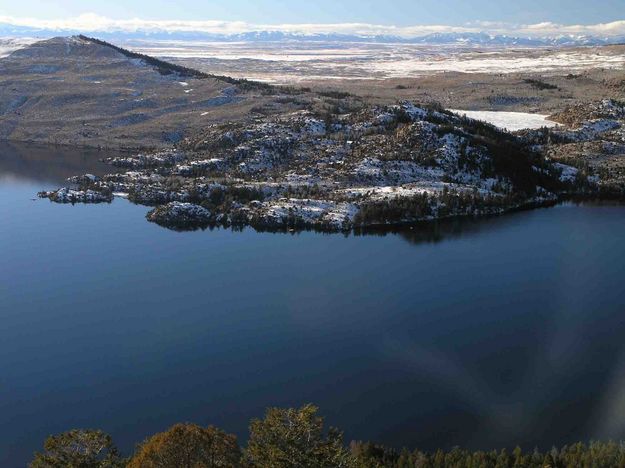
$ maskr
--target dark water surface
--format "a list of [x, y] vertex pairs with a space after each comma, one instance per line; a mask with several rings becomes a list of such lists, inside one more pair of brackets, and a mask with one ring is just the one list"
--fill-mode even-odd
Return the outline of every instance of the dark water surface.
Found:
[[110, 433], [126, 453], [142, 438], [183, 420], [217, 425], [245, 440], [249, 418], [262, 416], [266, 406], [319, 405], [328, 422], [345, 430], [346, 437], [424, 449], [462, 447], [490, 449], [517, 445], [547, 448], [578, 440], [625, 438], [625, 207], [612, 205], [561, 206], [479, 221], [444, 224], [432, 231], [410, 230], [384, 236], [294, 235], [224, 231], [175, 233], [146, 222], [144, 208], [119, 199], [107, 206], [65, 206], [33, 199], [38, 190], [57, 186], [70, 174], [108, 170], [96, 162], [101, 153], [2, 145], [0, 149], [0, 466], [23, 466], [48, 434], [78, 427], [98, 427]]

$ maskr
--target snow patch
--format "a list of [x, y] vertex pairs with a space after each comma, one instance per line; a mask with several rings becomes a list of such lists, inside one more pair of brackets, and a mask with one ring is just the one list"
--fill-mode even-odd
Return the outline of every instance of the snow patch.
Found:
[[490, 111], [471, 111], [452, 109], [447, 110], [467, 117], [476, 120], [484, 121], [500, 128], [510, 131], [514, 131], [528, 129], [536, 129], [544, 127], [554, 127], [558, 125], [554, 122], [547, 119], [547, 115], [518, 112]]

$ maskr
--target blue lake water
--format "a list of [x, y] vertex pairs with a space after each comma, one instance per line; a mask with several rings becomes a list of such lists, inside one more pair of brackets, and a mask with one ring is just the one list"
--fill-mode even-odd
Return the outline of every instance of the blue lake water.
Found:
[[95, 427], [109, 432], [126, 454], [144, 437], [182, 421], [216, 425], [245, 439], [249, 418], [262, 416], [265, 407], [317, 403], [328, 423], [345, 430], [346, 439], [372, 440], [399, 447], [430, 449], [456, 446], [486, 449], [516, 446], [547, 448], [579, 440], [625, 438], [625, 207], [616, 205], [564, 205], [485, 220], [443, 223], [431, 229], [407, 229], [385, 235], [276, 234], [222, 230], [176, 233], [146, 222], [146, 208], [120, 200], [98, 206], [58, 205], [34, 197], [40, 189], [56, 187], [69, 175], [110, 170], [96, 161], [103, 153], [63, 149], [0, 145], [0, 466], [25, 466], [47, 435], [78, 427]]

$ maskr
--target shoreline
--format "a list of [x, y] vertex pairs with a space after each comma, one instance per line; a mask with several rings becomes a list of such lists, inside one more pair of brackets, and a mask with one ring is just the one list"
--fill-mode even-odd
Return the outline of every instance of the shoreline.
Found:
[[[300, 234], [306, 232], [331, 235], [338, 234], [346, 236], [355, 235], [384, 235], [408, 229], [419, 229], [428, 230], [442, 223], [473, 221], [477, 222], [491, 219], [495, 219], [518, 213], [550, 208], [571, 203], [576, 205], [591, 204], [607, 204], [611, 206], [620, 206], [625, 205], [625, 195], [617, 196], [598, 196], [594, 194], [576, 194], [574, 195], [563, 195], [554, 200], [546, 200], [542, 202], [530, 202], [511, 207], [498, 212], [472, 214], [457, 214], [417, 220], [409, 220], [383, 224], [381, 223], [353, 226], [346, 229], [335, 229], [312, 225], [268, 226], [236, 223], [238, 224], [210, 223], [181, 225], [177, 224], [167, 225], [155, 223], [161, 227], [178, 232], [191, 232], [218, 229], [237, 231], [250, 229], [258, 233]], [[140, 205], [129, 200], [125, 197], [116, 196], [134, 204]]]

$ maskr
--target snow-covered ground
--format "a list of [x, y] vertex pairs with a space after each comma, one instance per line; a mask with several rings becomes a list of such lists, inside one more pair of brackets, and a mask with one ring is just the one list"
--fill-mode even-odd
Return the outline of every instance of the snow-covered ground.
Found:
[[460, 115], [464, 115], [472, 119], [484, 121], [501, 128], [512, 131], [527, 129], [535, 129], [543, 127], [554, 127], [557, 125], [555, 122], [548, 120], [546, 115], [517, 112], [489, 111], [471, 111], [452, 109], [448, 109]]
[[416, 77], [449, 72], [470, 73], [566, 73], [593, 68], [620, 69], [625, 68], [625, 54], [600, 48], [558, 49], [559, 48], [513, 49], [504, 47], [486, 46], [480, 48], [458, 45], [431, 45], [374, 43], [298, 42], [238, 42], [222, 43], [195, 41], [129, 41], [125, 46], [135, 51], [167, 59], [175, 58], [187, 61], [191, 65], [213, 71], [217, 69], [224, 74], [280, 83], [304, 80], [355, 79], [374, 79], [408, 77]]
[[544, 55], [508, 56], [501, 52], [483, 53], [477, 54], [473, 52], [444, 55], [440, 57], [431, 58], [411, 57], [406, 55], [393, 59], [371, 63], [373, 71], [382, 73], [388, 77], [420, 76], [418, 75], [446, 72], [473, 73], [483, 73], [552, 72], [560, 70], [568, 72], [597, 67], [613, 69], [623, 68], [625, 64], [625, 57], [621, 55], [611, 55], [590, 50], [568, 51], [557, 53], [545, 52]]

